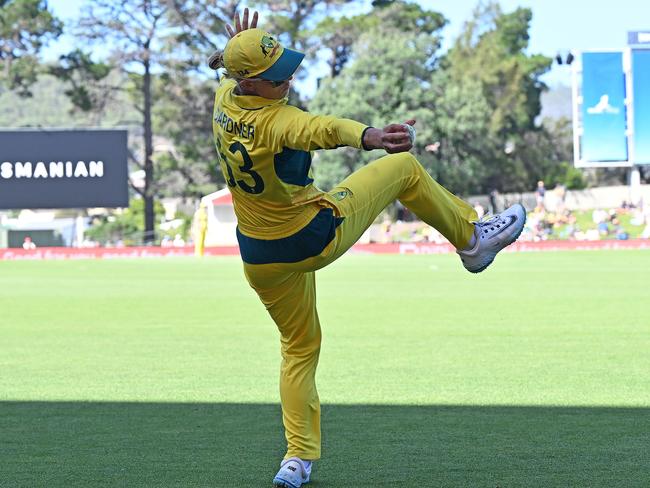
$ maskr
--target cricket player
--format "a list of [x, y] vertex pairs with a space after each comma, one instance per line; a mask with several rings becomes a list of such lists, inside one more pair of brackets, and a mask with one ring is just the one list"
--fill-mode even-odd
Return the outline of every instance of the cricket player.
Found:
[[[298, 488], [309, 481], [313, 463], [321, 455], [320, 406], [315, 379], [321, 341], [321, 330], [316, 305], [315, 272], [343, 255], [360, 237], [387, 205], [398, 199], [422, 220], [435, 228], [454, 245], [466, 269], [477, 274], [490, 265], [499, 251], [516, 240], [525, 223], [525, 209], [519, 204], [485, 221], [479, 221], [473, 208], [434, 181], [409, 151], [413, 147], [415, 119], [375, 129], [357, 121], [307, 113], [286, 103], [293, 75], [304, 57], [302, 53], [283, 47], [273, 35], [257, 28], [258, 15], [255, 11], [249, 26], [249, 11], [245, 9], [241, 20], [237, 13], [233, 26], [226, 26], [230, 38], [224, 50], [214, 53], [207, 62], [212, 69], [226, 68], [226, 75], [216, 92], [213, 120], [213, 133], [221, 168], [231, 193], [238, 222], [237, 235], [246, 278], [265, 306], [280, 331], [282, 360], [280, 382], [280, 392], [287, 449], [273, 482], [276, 487]], [[328, 193], [313, 185], [311, 151], [332, 149], [347, 145], [363, 150], [382, 149], [389, 154], [356, 171]]]

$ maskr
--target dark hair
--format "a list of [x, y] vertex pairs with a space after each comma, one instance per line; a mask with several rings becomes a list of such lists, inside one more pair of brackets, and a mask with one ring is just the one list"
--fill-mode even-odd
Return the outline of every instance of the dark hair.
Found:
[[211, 54], [207, 61], [208, 65], [211, 69], [216, 70], [224, 67], [223, 56], [223, 51], [218, 50]]

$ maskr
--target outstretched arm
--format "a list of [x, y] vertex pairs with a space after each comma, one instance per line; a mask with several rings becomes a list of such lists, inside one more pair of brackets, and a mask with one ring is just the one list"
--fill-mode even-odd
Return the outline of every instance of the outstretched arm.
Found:
[[266, 125], [272, 137], [280, 147], [309, 151], [320, 149], [331, 149], [346, 146], [369, 150], [376, 149], [383, 149], [389, 153], [407, 152], [414, 146], [410, 135], [416, 131], [406, 127], [415, 125], [415, 119], [407, 120], [405, 124], [391, 124], [381, 129], [374, 128], [350, 119], [340, 119], [334, 116], [314, 115], [292, 106], [286, 105], [277, 106], [277, 112], [272, 111], [263, 115], [268, 118]]

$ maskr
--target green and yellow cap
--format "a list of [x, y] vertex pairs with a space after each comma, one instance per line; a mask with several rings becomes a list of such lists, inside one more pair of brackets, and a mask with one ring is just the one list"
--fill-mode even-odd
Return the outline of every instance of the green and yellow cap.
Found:
[[256, 28], [241, 31], [229, 40], [224, 50], [223, 62], [226, 69], [230, 75], [242, 78], [259, 78], [271, 81], [283, 81], [292, 76], [302, 61], [305, 54], [283, 47], [276, 38], [266, 31]]

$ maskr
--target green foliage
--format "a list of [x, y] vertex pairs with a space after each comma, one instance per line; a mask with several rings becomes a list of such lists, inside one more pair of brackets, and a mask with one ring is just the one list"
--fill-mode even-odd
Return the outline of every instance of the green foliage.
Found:
[[36, 57], [31, 55], [24, 55], [10, 62], [8, 60], [6, 66], [11, 66], [8, 72], [8, 76], [4, 79], [6, 86], [20, 97], [33, 97], [32, 87], [42, 69]]
[[527, 8], [518, 8], [512, 13], [498, 15], [495, 19], [496, 31], [501, 44], [508, 54], [512, 55], [516, 55], [520, 53], [528, 47], [529, 35], [529, 25], [532, 19], [532, 11]]
[[172, 0], [168, 2], [170, 9], [168, 19], [171, 27], [170, 32], [165, 36], [164, 51], [177, 54], [172, 63], [165, 63], [172, 72], [203, 73], [208, 56], [217, 49], [222, 49], [227, 41], [225, 23], [231, 23], [235, 13], [240, 5], [239, 0]]
[[313, 19], [330, 13], [334, 8], [344, 6], [353, 0], [267, 0], [255, 2], [269, 10], [270, 14], [265, 18], [263, 28], [278, 35], [286, 41], [288, 46], [306, 52], [312, 51], [317, 40], [312, 38], [307, 26]]
[[587, 188], [587, 182], [582, 171], [574, 167], [572, 163], [565, 163], [566, 171], [563, 179], [563, 183], [567, 189], [574, 190], [578, 190]]
[[530, 151], [538, 150], [539, 156], [534, 160], [539, 162], [531, 173], [531, 177], [539, 176], [543, 180], [551, 187], [559, 184], [564, 186], [568, 189], [583, 189], [587, 187], [587, 181], [584, 170], [575, 168], [572, 163], [573, 151], [571, 121], [565, 118], [554, 120], [545, 120], [539, 134], [543, 136], [543, 140], [529, 145], [526, 149]]
[[537, 55], [527, 56], [524, 52], [528, 45], [528, 30], [532, 14], [530, 10], [521, 8], [510, 14], [503, 14], [497, 4], [490, 4], [477, 12], [474, 21], [467, 24], [465, 29], [449, 53], [445, 65], [455, 83], [468, 76], [481, 81], [483, 93], [490, 104], [493, 113], [490, 122], [490, 130], [496, 135], [521, 132], [527, 129], [534, 129], [534, 122], [540, 110], [539, 99], [544, 86], [539, 78], [550, 68], [552, 59]]
[[319, 46], [326, 46], [331, 53], [328, 63], [330, 67], [330, 77], [338, 76], [345, 65], [350, 59], [355, 41], [364, 33], [383, 31], [381, 32], [428, 34], [438, 41], [437, 33], [446, 24], [446, 20], [442, 14], [422, 9], [420, 5], [400, 0], [393, 0], [376, 4], [370, 13], [336, 19], [330, 16], [321, 21], [310, 33], [319, 39]]
[[156, 79], [154, 85], [158, 99], [153, 115], [155, 133], [164, 135], [169, 142], [167, 150], [156, 152], [155, 159], [157, 168], [156, 179], [159, 194], [163, 196], [198, 199], [224, 183], [222, 174], [218, 166], [212, 135], [212, 106], [214, 98], [214, 87], [211, 81], [200, 80], [185, 73], [177, 72], [173, 75], [165, 73]]
[[[145, 241], [144, 212], [144, 200], [140, 198], [132, 198], [129, 203], [129, 208], [119, 211], [112, 212], [108, 215], [96, 218], [92, 223], [92, 226], [84, 233], [88, 238], [101, 244], [122, 242], [125, 245], [140, 245]], [[164, 213], [164, 208], [159, 202], [155, 202], [155, 212], [160, 215]]]
[[550, 167], [546, 175], [542, 178], [549, 187], [553, 187], [557, 185], [562, 185], [571, 190], [580, 190], [587, 187], [587, 182], [581, 169], [574, 168], [573, 163], [567, 162], [560, 162]]
[[[372, 30], [360, 38], [354, 46], [353, 61], [342, 70], [339, 76], [324, 80], [309, 109], [316, 112], [329, 113], [361, 121], [370, 125], [380, 127], [393, 122], [402, 122], [412, 117], [417, 119], [417, 135], [415, 153], [422, 164], [438, 179], [458, 192], [469, 191], [481, 167], [481, 154], [472, 154], [470, 150], [475, 145], [480, 152], [486, 147], [477, 141], [484, 141], [487, 131], [482, 122], [492, 113], [475, 79], [467, 77], [451, 84], [449, 75], [438, 68], [439, 40], [438, 36], [410, 31], [403, 32], [387, 23], [367, 21], [366, 27], [372, 26]], [[319, 155], [315, 163], [318, 184], [329, 188], [362, 165], [380, 156], [378, 152], [362, 153], [345, 148]], [[444, 25], [442, 20], [435, 25]], [[420, 13], [428, 18], [430, 14]]]
[[74, 107], [84, 112], [88, 112], [92, 110], [98, 111], [105, 106], [104, 101], [108, 98], [107, 93], [109, 89], [104, 82], [112, 70], [111, 66], [105, 63], [92, 61], [90, 54], [77, 49], [65, 55], [60, 56], [58, 65], [50, 67], [50, 73], [71, 86], [64, 92], [70, 99]]
[[481, 160], [483, 167], [479, 178], [472, 183], [476, 191], [485, 192], [495, 189], [502, 191], [523, 191], [532, 187], [538, 175], [543, 174], [548, 165], [566, 161], [567, 157], [555, 158], [551, 149], [553, 144], [544, 128], [535, 124], [541, 109], [540, 96], [545, 87], [540, 78], [550, 67], [552, 59], [538, 55], [527, 55], [529, 24], [533, 13], [528, 9], [520, 8], [509, 14], [503, 13], [497, 3], [490, 3], [479, 7], [442, 63], [450, 84], [463, 84], [468, 78], [476, 81], [481, 94], [483, 107], [486, 103], [490, 111], [482, 121], [481, 140], [466, 144], [468, 154]]
[[14, 89], [19, 96], [32, 96], [31, 87], [35, 82], [41, 69], [37, 57], [43, 47], [50, 41], [57, 38], [62, 32], [63, 24], [48, 9], [47, 1], [42, 0], [13, 0], [0, 3], [0, 83], [10, 89]]
[[431, 105], [435, 130], [427, 143], [437, 150], [417, 156], [425, 160], [432, 174], [439, 182], [454, 192], [464, 194], [477, 193], [479, 182], [484, 181], [487, 176], [486, 170], [493, 153], [498, 151], [493, 140], [491, 140], [488, 121], [491, 115], [491, 107], [483, 95], [479, 80], [469, 77], [453, 82], [445, 70], [434, 73], [432, 88], [435, 94], [434, 100]]
[[[446, 25], [447, 21], [441, 13], [423, 9], [419, 4], [409, 2], [402, 0], [393, 0], [382, 5], [376, 4], [370, 14], [365, 15], [367, 20], [369, 29], [374, 30], [380, 29], [385, 30], [391, 30], [397, 32], [412, 32], [416, 34], [420, 34], [437, 35], [442, 27]], [[359, 17], [363, 16], [357, 16], [356, 21], [364, 21]]]
[[[173, 53], [157, 47], [168, 34], [171, 25], [169, 21], [170, 3], [162, 0], [127, 0], [117, 3], [110, 0], [95, 0], [86, 5], [78, 21], [77, 36], [96, 45], [100, 43], [110, 47], [112, 63], [118, 71], [129, 79], [128, 93], [133, 95], [134, 105], [142, 114], [142, 156], [137, 164], [145, 171], [144, 187], [137, 190], [144, 199], [145, 236], [148, 241], [155, 237], [155, 197], [153, 155], [152, 109], [155, 101], [152, 91], [152, 77], [156, 68], [163, 68], [164, 62], [173, 57]], [[68, 58], [78, 62], [71, 63], [77, 77], [84, 79], [87, 83], [73, 86], [68, 92], [74, 104], [86, 110], [102, 110], [102, 105], [111, 100], [113, 92], [123, 88], [118, 86], [102, 86], [101, 82], [109, 71], [106, 67], [90, 62], [90, 58], [80, 53], [71, 53]], [[93, 100], [86, 86], [91, 85], [101, 95]]]
[[[520, 9], [505, 15], [495, 3], [480, 7], [450, 51], [442, 59], [436, 54], [440, 46], [438, 32], [445, 22], [442, 15], [424, 10], [417, 5], [396, 1], [379, 3], [370, 15], [322, 21], [315, 32], [323, 37], [333, 51], [331, 77], [323, 81], [309, 108], [315, 112], [330, 113], [358, 120], [376, 127], [416, 117], [418, 134], [414, 151], [421, 163], [443, 184], [458, 193], [486, 193], [496, 188], [500, 191], [524, 191], [556, 165], [570, 158], [570, 150], [554, 143], [554, 136], [563, 137], [560, 130], [569, 131], [566, 126], [550, 132], [535, 123], [540, 111], [540, 96], [544, 86], [539, 77], [550, 67], [551, 59], [537, 55], [527, 55], [529, 25], [532, 15], [530, 9]], [[336, 153], [319, 155], [316, 164], [319, 184], [330, 186], [376, 155], [355, 153], [347, 148]], [[347, 52], [347, 43], [364, 31]], [[345, 37], [348, 28], [352, 28], [352, 35]]]
[[312, 33], [319, 38], [322, 45], [327, 47], [331, 53], [328, 62], [330, 69], [330, 77], [338, 76], [345, 65], [348, 61], [351, 54], [353, 44], [359, 36], [364, 28], [367, 16], [363, 15], [350, 18], [346, 17], [342, 17], [338, 19], [332, 17], [328, 17], [321, 21]]
[[[40, 74], [36, 82], [29, 87], [35, 97], [19, 98], [15, 90], [0, 93], [0, 127], [60, 127], [65, 128], [88, 127], [103, 127], [108, 128], [116, 126], [134, 128], [139, 123], [139, 115], [134, 109], [132, 104], [123, 93], [116, 93], [113, 103], [107, 104], [104, 110], [100, 112], [93, 111], [85, 112], [80, 111], [74, 107], [69, 97], [64, 92], [71, 87], [58, 78], [48, 74]], [[110, 77], [116, 77], [117, 73], [112, 73]]]
[[[360, 37], [354, 48], [354, 53], [365, 53], [344, 68], [339, 76], [323, 80], [319, 90], [310, 104], [310, 111], [317, 113], [331, 113], [338, 116], [358, 120], [372, 126], [381, 127], [391, 122], [402, 122], [412, 117], [418, 119], [418, 151], [422, 153], [426, 144], [431, 138], [435, 130], [434, 115], [427, 107], [433, 104], [433, 91], [430, 86], [432, 67], [435, 61], [434, 55], [438, 47], [437, 39], [433, 36], [410, 33], [399, 33], [393, 30], [371, 32]], [[378, 152], [362, 152], [348, 148], [320, 153], [315, 163], [317, 183], [328, 188], [339, 182], [342, 178], [362, 165], [380, 156]], [[377, 59], [381, 59], [381, 69], [377, 69]]]

